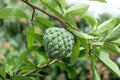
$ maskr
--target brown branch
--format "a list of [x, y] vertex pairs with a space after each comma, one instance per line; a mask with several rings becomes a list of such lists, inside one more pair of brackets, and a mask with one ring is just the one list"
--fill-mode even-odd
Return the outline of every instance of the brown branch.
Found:
[[22, 1], [34, 9], [36, 9], [42, 12], [50, 17], [54, 18], [55, 19], [61, 23], [64, 28], [65, 26], [65, 22], [63, 20], [56, 16], [49, 13], [43, 9], [39, 7], [34, 5], [27, 0], [20, 0]]
[[[49, 63], [39, 67], [39, 69], [45, 68], [55, 63], [60, 61], [60, 59], [56, 59], [56, 60], [49, 62]], [[36, 72], [37, 72], [41, 71], [37, 69], [38, 70], [34, 70], [23, 75], [26, 76], [27, 76]]]

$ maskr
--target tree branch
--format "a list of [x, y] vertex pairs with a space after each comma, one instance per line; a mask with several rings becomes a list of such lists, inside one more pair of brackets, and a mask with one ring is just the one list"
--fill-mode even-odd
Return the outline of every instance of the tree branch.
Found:
[[[41, 68], [45, 68], [55, 63], [60, 61], [60, 59], [55, 59], [57, 60], [52, 61], [49, 63], [39, 67], [41, 70]], [[38, 70], [34, 70], [23, 75], [26, 76], [27, 76], [36, 72], [37, 72], [41, 71], [37, 69]]]
[[36, 9], [42, 12], [50, 17], [54, 18], [55, 19], [61, 23], [64, 28], [65, 26], [65, 22], [61, 19], [60, 18], [49, 13], [43, 9], [39, 7], [34, 5], [27, 0], [20, 0], [22, 1], [34, 9]]

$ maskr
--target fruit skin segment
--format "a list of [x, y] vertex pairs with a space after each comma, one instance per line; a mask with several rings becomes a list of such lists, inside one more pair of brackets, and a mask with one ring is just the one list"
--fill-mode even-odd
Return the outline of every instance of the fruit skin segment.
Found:
[[48, 57], [52, 59], [58, 59], [66, 57], [68, 54], [72, 52], [72, 50], [74, 42], [74, 37], [71, 33], [67, 31], [63, 28], [51, 27], [53, 28], [48, 28], [45, 33], [43, 38], [44, 40], [44, 44], [45, 50], [47, 54]]

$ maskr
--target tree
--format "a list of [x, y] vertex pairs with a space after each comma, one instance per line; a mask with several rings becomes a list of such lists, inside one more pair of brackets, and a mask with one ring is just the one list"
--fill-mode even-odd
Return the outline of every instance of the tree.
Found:
[[[23, 10], [16, 8], [4, 8], [0, 9], [0, 17], [1, 19], [10, 18], [16, 18], [20, 19], [22, 18], [26, 19], [31, 22], [32, 26], [25, 30], [24, 29], [24, 34], [27, 35], [27, 47], [28, 49], [17, 58], [12, 59], [8, 59], [5, 63], [0, 63], [3, 65], [0, 69], [1, 79], [21, 80], [34, 80], [39, 79], [39, 76], [45, 76], [43, 75], [49, 72], [47, 69], [54, 64], [58, 65], [63, 68], [66, 73], [67, 71], [68, 78], [71, 79], [75, 78], [75, 77], [77, 73], [75, 70], [75, 66], [74, 66], [79, 58], [85, 58], [91, 61], [91, 67], [94, 78], [94, 80], [101, 80], [100, 77], [99, 73], [96, 66], [97, 61], [101, 61], [104, 64], [118, 77], [120, 77], [120, 71], [118, 67], [109, 57], [112, 51], [113, 52], [119, 55], [120, 53], [120, 47], [119, 49], [120, 43], [120, 28], [119, 19], [117, 18], [112, 18], [100, 24], [99, 23], [97, 19], [95, 18], [89, 13], [87, 11], [89, 7], [87, 4], [81, 4], [72, 6], [66, 9], [65, 2], [65, 0], [53, 0], [49, 1], [45, 0], [40, 0], [42, 7], [37, 6], [31, 2], [35, 2], [34, 1], [24, 0], [20, 0], [24, 3], [28, 5], [30, 10], [32, 9], [33, 11], [30, 15], [26, 14]], [[74, 42], [71, 54], [68, 55], [63, 58], [52, 59], [46, 55], [46, 53], [43, 36], [44, 36], [46, 29], [50, 28], [55, 26], [56, 24], [57, 26], [55, 27], [60, 27], [71, 33], [74, 37]], [[89, 27], [90, 28], [86, 27], [89, 29], [87, 33], [81, 30], [77, 27], [76, 23], [73, 18], [75, 16], [79, 16], [84, 19], [87, 23]], [[31, 54], [32, 54], [34, 55], [32, 61], [27, 57]], [[36, 13], [36, 11], [39, 11], [43, 13]], [[54, 25], [53, 24], [52, 21], [56, 21]], [[31, 15], [32, 17], [29, 16]]]

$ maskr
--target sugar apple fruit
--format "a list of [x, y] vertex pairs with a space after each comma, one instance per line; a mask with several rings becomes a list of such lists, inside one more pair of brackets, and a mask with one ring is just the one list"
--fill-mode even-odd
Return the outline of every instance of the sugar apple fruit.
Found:
[[45, 51], [47, 52], [47, 56], [52, 59], [58, 59], [66, 57], [69, 53], [71, 53], [74, 41], [74, 39], [73, 35], [69, 32], [67, 31], [63, 28], [51, 27], [53, 28], [48, 28], [45, 33], [43, 39], [44, 37], [44, 43]]

